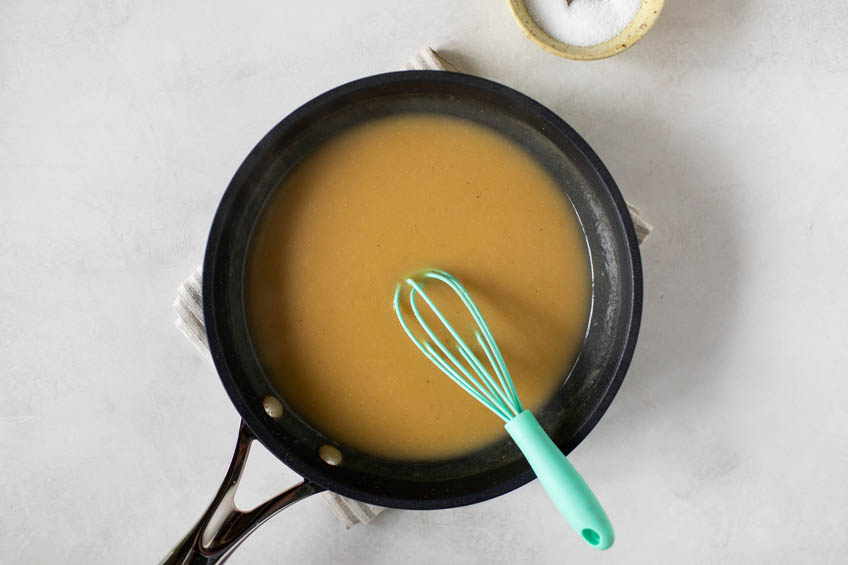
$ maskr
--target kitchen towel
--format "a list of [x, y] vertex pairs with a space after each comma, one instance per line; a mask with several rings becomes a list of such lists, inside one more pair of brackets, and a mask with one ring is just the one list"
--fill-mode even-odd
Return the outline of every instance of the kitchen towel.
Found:
[[[201, 267], [198, 267], [192, 275], [181, 285], [173, 305], [178, 317], [175, 323], [177, 327], [189, 341], [193, 343], [204, 356], [210, 359], [203, 315]], [[379, 514], [383, 508], [346, 498], [335, 493], [326, 491], [321, 495], [347, 529], [359, 523], [367, 523]], [[424, 48], [403, 66], [405, 70], [436, 70], [457, 72], [459, 70], [430, 48]], [[638, 209], [627, 203], [635, 228], [640, 245], [653, 228], [641, 218]]]

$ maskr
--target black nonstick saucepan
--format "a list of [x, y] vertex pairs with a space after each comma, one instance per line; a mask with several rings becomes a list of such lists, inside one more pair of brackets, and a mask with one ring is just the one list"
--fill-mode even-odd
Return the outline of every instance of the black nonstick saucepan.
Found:
[[[251, 234], [266, 201], [290, 170], [314, 147], [343, 129], [377, 117], [410, 112], [438, 113], [468, 119], [499, 131], [524, 147], [547, 168], [572, 203], [583, 226], [591, 258], [593, 285], [591, 319], [580, 356], [554, 397], [536, 416], [566, 455], [584, 439], [605, 412], [625, 376], [637, 338], [641, 312], [642, 282], [640, 258], [635, 233], [625, 204], [610, 174], [586, 142], [565, 122], [539, 103], [503, 85], [468, 75], [439, 71], [407, 71], [378, 75], [351, 82], [319, 96], [285, 118], [262, 139], [240, 166], [221, 200], [210, 231], [203, 270], [203, 303], [209, 346], [222, 383], [243, 420], [233, 460], [217, 495], [199, 522], [163, 562], [169, 564], [222, 562], [253, 529], [293, 502], [327, 489], [351, 498], [381, 506], [417, 510], [447, 508], [479, 502], [512, 491], [535, 477], [515, 445], [508, 439], [457, 459], [413, 462], [382, 459], [341, 446], [342, 464], [330, 465], [319, 456], [320, 446], [335, 443], [300, 419], [269, 383], [252, 347], [245, 319], [244, 284], [245, 260]], [[305, 480], [247, 513], [235, 508], [233, 499], [250, 445], [255, 438]], [[266, 410], [269, 398], [281, 401], [283, 412]]]

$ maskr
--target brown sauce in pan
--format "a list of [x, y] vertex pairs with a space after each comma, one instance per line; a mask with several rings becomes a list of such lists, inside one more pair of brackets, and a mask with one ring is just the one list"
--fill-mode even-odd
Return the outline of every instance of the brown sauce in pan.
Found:
[[588, 254], [581, 228], [570, 205], [546, 170], [518, 145], [488, 128], [456, 118], [421, 113], [380, 119], [351, 128], [319, 146], [289, 174], [267, 204], [252, 237], [247, 266], [245, 295], [250, 333], [262, 365], [283, 399], [304, 419], [334, 441], [380, 456], [404, 459], [446, 458], [479, 448], [504, 436], [503, 423], [431, 365], [402, 332], [391, 306], [395, 284], [405, 275], [420, 268], [435, 267], [450, 271], [466, 285], [483, 312], [501, 348], [525, 408], [539, 409], [555, 392], [577, 357], [587, 327], [591, 290]]

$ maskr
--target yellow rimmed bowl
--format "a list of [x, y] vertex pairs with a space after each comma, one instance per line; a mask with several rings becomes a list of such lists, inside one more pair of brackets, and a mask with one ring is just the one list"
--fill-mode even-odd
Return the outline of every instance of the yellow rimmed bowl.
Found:
[[640, 8], [633, 20], [618, 35], [607, 41], [599, 44], [588, 46], [577, 46], [564, 43], [554, 38], [544, 31], [533, 19], [530, 15], [523, 0], [508, 0], [513, 15], [526, 36], [546, 51], [565, 58], [576, 60], [596, 60], [610, 57], [624, 51], [639, 41], [651, 28], [658, 18], [666, 0], [643, 0]]

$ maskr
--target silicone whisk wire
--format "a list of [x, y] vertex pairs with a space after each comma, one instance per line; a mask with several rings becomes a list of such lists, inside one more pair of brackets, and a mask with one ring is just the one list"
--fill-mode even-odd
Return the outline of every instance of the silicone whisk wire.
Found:
[[[428, 269], [415, 274], [397, 285], [394, 296], [393, 306], [399, 321], [406, 334], [416, 346], [433, 364], [473, 397], [506, 422], [521, 413], [523, 409], [510, 374], [499, 348], [482, 314], [469, 293], [453, 275], [438, 269]], [[439, 309], [423, 287], [426, 281], [437, 281], [449, 287], [458, 297], [470, 314], [476, 326], [473, 333], [488, 363], [488, 367], [472, 350]], [[426, 321], [417, 300], [419, 296], [438, 321], [447, 331], [453, 343], [445, 344]], [[406, 304], [414, 319], [424, 332], [425, 338], [419, 338], [407, 322], [402, 302], [404, 286], [410, 288]]]

